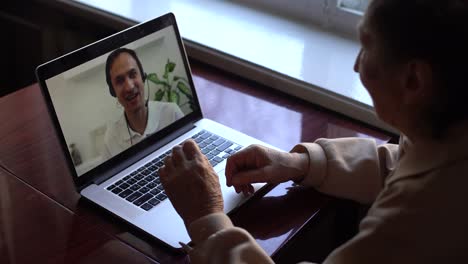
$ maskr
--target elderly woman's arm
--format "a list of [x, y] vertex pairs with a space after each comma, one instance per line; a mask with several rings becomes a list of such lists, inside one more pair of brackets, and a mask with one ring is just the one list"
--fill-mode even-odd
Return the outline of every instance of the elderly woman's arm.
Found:
[[[314, 143], [297, 145], [290, 153], [279, 152], [259, 146], [252, 146], [229, 159], [226, 170], [228, 184], [233, 185], [242, 191], [242, 184], [262, 179], [268, 182], [286, 181], [291, 179], [304, 184], [314, 186], [324, 192], [338, 196], [350, 198], [362, 202], [371, 202], [380, 190], [384, 179], [392, 169], [397, 157], [398, 146], [394, 145], [377, 146], [373, 140], [365, 139], [347, 139], [327, 140], [321, 139]], [[165, 162], [166, 166], [160, 171], [161, 179], [174, 206], [184, 220], [195, 247], [189, 252], [193, 263], [271, 263], [272, 261], [246, 230], [234, 227], [222, 209], [222, 200], [217, 176], [194, 142], [188, 141], [181, 147], [176, 147], [173, 152], [173, 157], [168, 157]]]
[[313, 143], [305, 143], [297, 145], [293, 148], [292, 152], [308, 153], [309, 157], [309, 168], [307, 173], [300, 184], [314, 187], [321, 192], [338, 197], [350, 199], [363, 203], [368, 204], [372, 203], [383, 187], [385, 178], [393, 171], [397, 161], [399, 149], [398, 145], [388, 144], [377, 146], [375, 140], [371, 139], [357, 138], [344, 138], [340, 139], [320, 139]]
[[215, 213], [203, 217], [195, 221], [188, 226], [188, 230], [194, 244], [194, 249], [189, 252], [191, 263], [273, 263], [272, 259], [268, 256], [249, 233], [243, 229], [233, 226], [228, 216], [223, 213]]

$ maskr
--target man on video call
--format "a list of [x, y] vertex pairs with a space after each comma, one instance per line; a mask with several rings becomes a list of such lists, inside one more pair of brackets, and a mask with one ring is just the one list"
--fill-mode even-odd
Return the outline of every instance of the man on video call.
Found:
[[124, 111], [121, 117], [115, 122], [107, 126], [106, 132], [104, 138], [104, 149], [103, 158], [108, 159], [135, 144], [139, 142], [147, 136], [163, 128], [185, 115], [175, 103], [149, 101], [149, 95], [145, 96], [144, 89], [144, 85], [146, 78], [146, 74], [138, 57], [132, 49], [120, 48], [112, 52], [107, 58], [105, 71], [106, 77], [106, 81], [109, 87], [109, 91], [112, 96], [117, 98], [119, 104], [123, 106]]

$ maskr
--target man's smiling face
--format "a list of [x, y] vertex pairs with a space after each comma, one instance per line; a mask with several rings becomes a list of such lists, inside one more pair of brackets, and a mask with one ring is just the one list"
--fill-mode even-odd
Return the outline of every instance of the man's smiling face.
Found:
[[112, 64], [110, 69], [110, 73], [112, 85], [119, 102], [125, 109], [127, 113], [135, 112], [139, 110], [143, 107], [144, 109], [144, 85], [142, 75], [136, 61], [130, 54], [124, 52], [119, 54]]

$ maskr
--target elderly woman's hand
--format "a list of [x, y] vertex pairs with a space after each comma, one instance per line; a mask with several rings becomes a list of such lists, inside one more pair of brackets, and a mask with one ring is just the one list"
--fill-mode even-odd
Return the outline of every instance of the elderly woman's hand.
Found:
[[173, 148], [172, 154], [165, 158], [165, 166], [159, 170], [161, 181], [167, 195], [176, 210], [182, 218], [187, 226], [195, 220], [199, 218], [212, 213], [223, 212], [223, 201], [218, 176], [213, 169], [211, 165], [193, 140], [187, 140], [181, 146], [179, 145]]
[[276, 150], [259, 145], [252, 145], [233, 155], [227, 160], [226, 173], [227, 186], [234, 186], [238, 193], [241, 191], [247, 194], [255, 192], [252, 183], [260, 183], [264, 182], [274, 184], [285, 182], [291, 180], [299, 182], [305, 177], [309, 167], [309, 157], [307, 153], [290, 153]]

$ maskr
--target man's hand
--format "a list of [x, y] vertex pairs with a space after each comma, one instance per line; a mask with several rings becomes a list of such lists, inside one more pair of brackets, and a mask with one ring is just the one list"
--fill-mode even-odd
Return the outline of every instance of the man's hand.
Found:
[[235, 186], [236, 192], [253, 193], [254, 189], [252, 183], [266, 182], [274, 184], [289, 181], [287, 180], [301, 181], [307, 172], [309, 165], [309, 158], [307, 153], [293, 153], [281, 152], [258, 145], [252, 145], [228, 158], [226, 169], [226, 180], [228, 186]]
[[212, 213], [223, 212], [223, 201], [218, 176], [213, 169], [211, 165], [193, 140], [188, 140], [182, 144], [173, 148], [172, 154], [165, 158], [165, 166], [160, 169], [159, 172], [162, 184], [166, 192], [174, 207], [184, 221], [187, 226], [195, 220], [199, 218]]

